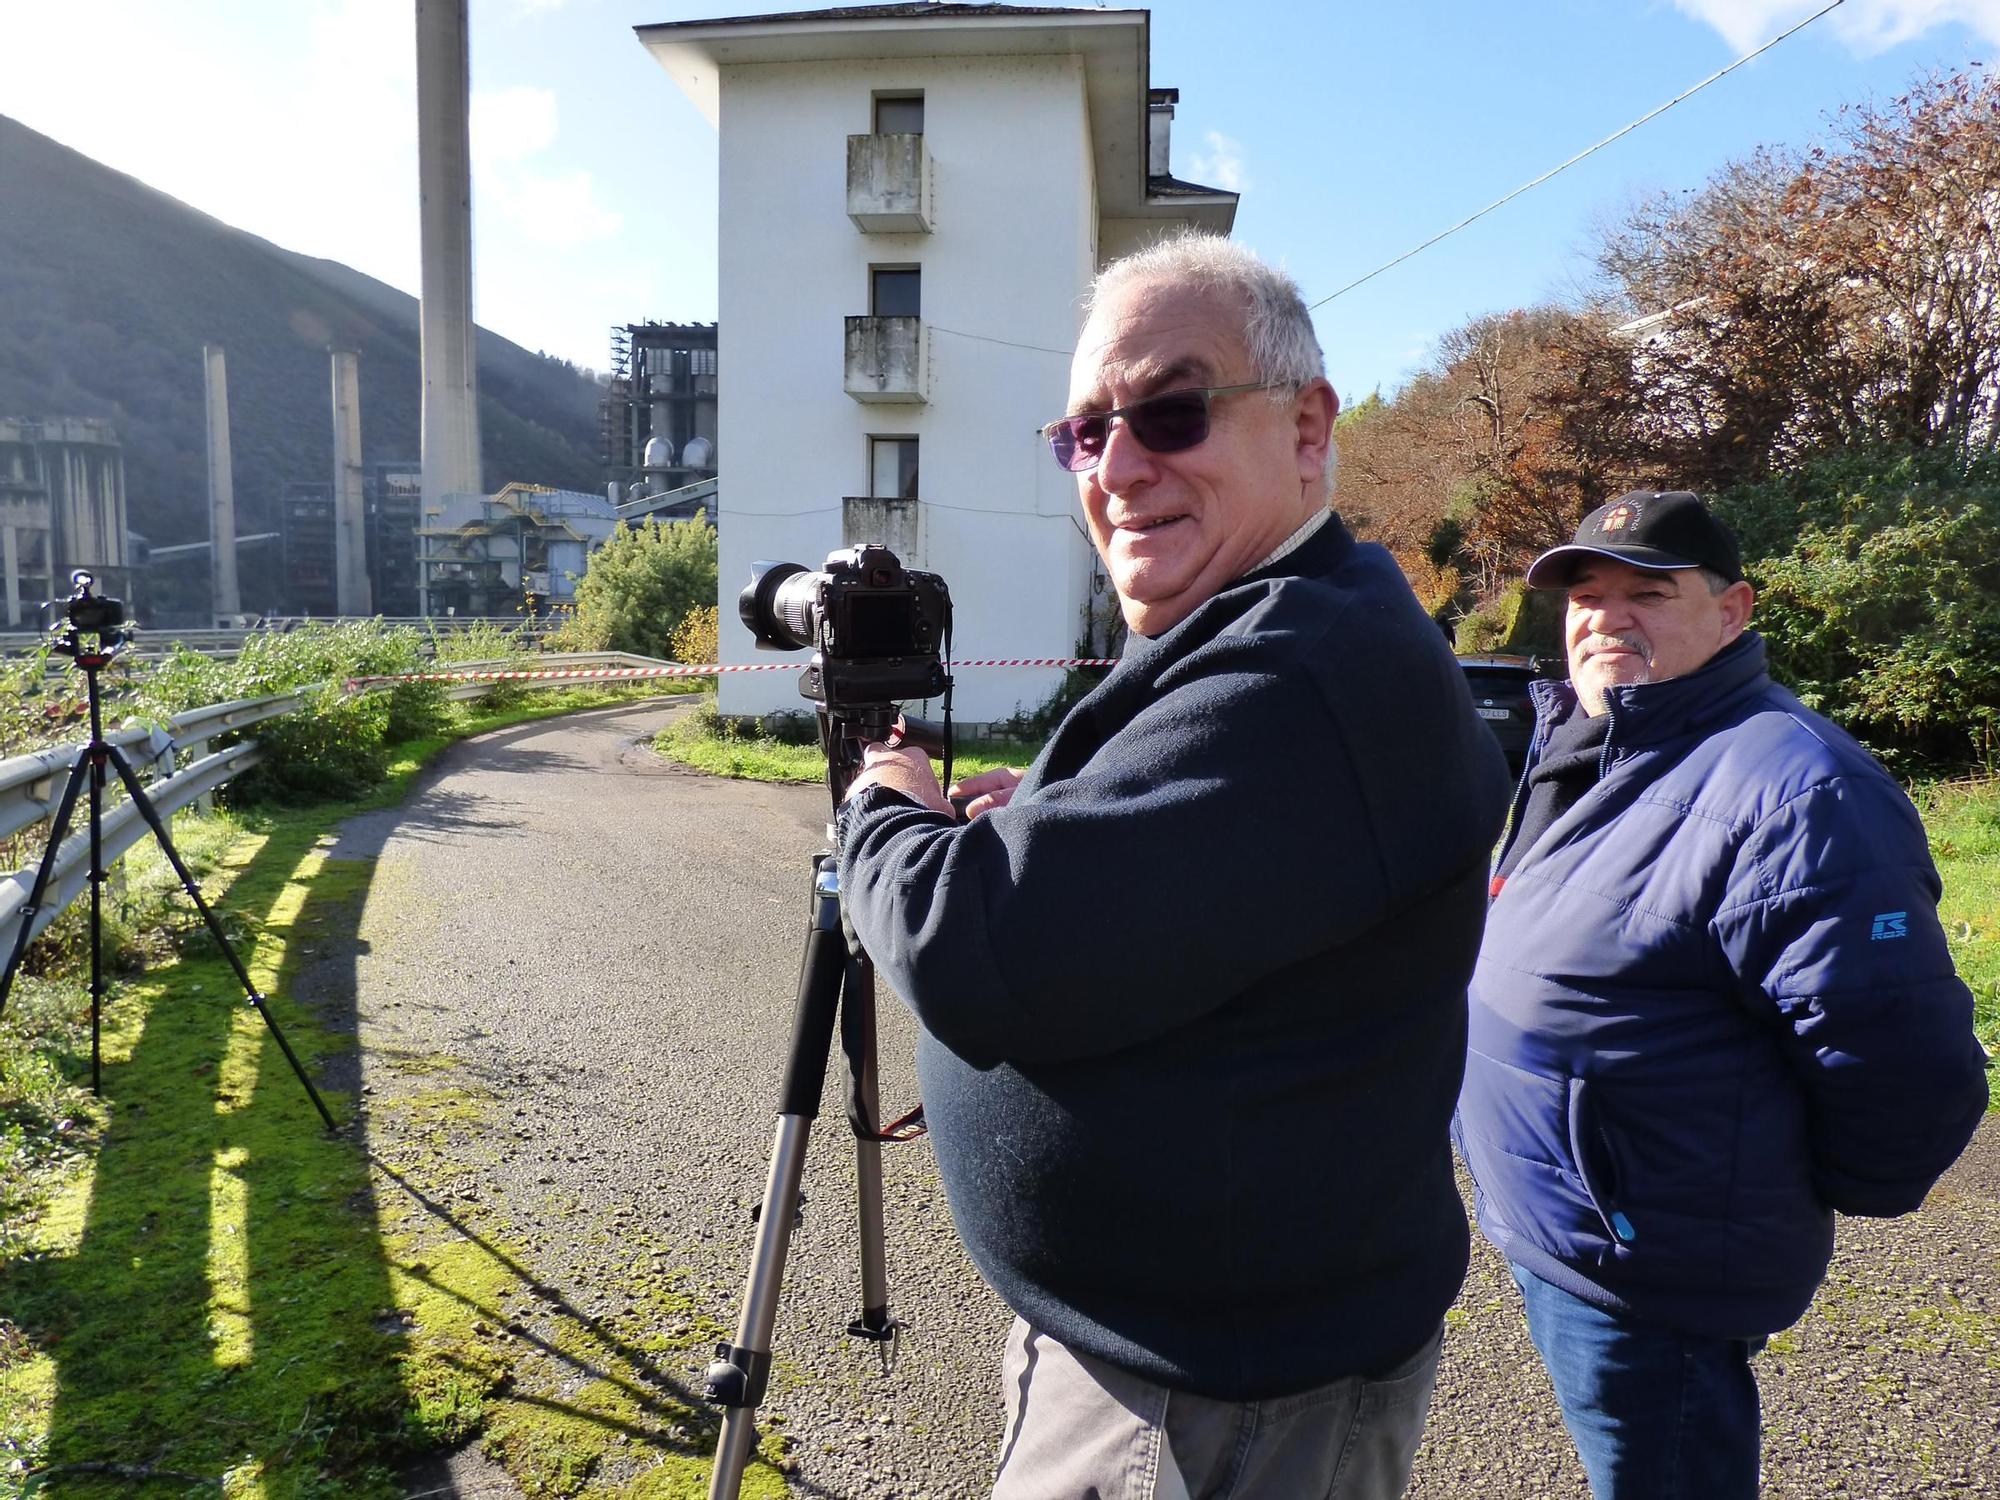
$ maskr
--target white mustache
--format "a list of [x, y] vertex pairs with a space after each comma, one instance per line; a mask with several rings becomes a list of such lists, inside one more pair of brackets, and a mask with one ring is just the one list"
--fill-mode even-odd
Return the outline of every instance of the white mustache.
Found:
[[1583, 654], [1587, 657], [1614, 649], [1621, 649], [1638, 653], [1641, 657], [1650, 660], [1650, 649], [1642, 639], [1606, 635], [1590, 637], [1585, 643]]

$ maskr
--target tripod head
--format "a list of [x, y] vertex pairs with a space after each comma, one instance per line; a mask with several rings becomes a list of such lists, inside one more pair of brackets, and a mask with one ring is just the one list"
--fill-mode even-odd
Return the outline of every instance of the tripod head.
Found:
[[[81, 568], [71, 573], [72, 593], [64, 600], [51, 601], [42, 607], [44, 630], [52, 634], [51, 649], [93, 670], [108, 663], [132, 642], [123, 601], [95, 592], [95, 575]], [[95, 645], [85, 646], [84, 637], [94, 637]]]

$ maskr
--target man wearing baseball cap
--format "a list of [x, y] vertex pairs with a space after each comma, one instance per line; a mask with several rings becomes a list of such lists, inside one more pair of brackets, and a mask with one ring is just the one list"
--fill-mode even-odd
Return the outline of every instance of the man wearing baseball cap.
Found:
[[1897, 784], [1853, 739], [1769, 679], [1734, 536], [1693, 493], [1636, 491], [1600, 508], [1528, 571], [1531, 586], [1565, 590], [1569, 683], [1535, 683], [1536, 734], [1491, 885], [1493, 899], [1472, 990], [1468, 1066], [1456, 1124], [1485, 1235], [1509, 1257], [1538, 1347], [1598, 1500], [1753, 1500], [1758, 1483], [1759, 1411], [1751, 1357], [1805, 1310], [1830, 1261], [1836, 1213], [1886, 1217], [1911, 1212], [1968, 1141], [1986, 1107], [1985, 1059], [1935, 911], [1940, 886], [1916, 812]]

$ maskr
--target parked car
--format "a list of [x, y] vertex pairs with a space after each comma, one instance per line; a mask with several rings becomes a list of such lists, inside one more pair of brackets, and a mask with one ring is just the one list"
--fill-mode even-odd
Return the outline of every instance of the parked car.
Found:
[[1532, 737], [1534, 716], [1527, 686], [1544, 672], [1537, 658], [1520, 656], [1465, 656], [1459, 658], [1477, 713], [1487, 722], [1505, 754], [1511, 773], [1518, 778], [1523, 769]]

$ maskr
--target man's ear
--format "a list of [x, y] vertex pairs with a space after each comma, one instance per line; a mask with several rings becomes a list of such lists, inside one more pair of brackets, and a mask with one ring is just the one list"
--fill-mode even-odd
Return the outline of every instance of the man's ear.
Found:
[[1295, 400], [1296, 446], [1301, 481], [1316, 482], [1324, 475], [1339, 408], [1339, 396], [1324, 378], [1316, 378], [1300, 390]]
[[1740, 580], [1731, 584], [1719, 597], [1723, 613], [1723, 647], [1733, 643], [1747, 626], [1753, 612], [1755, 596], [1754, 590], [1748, 582]]

